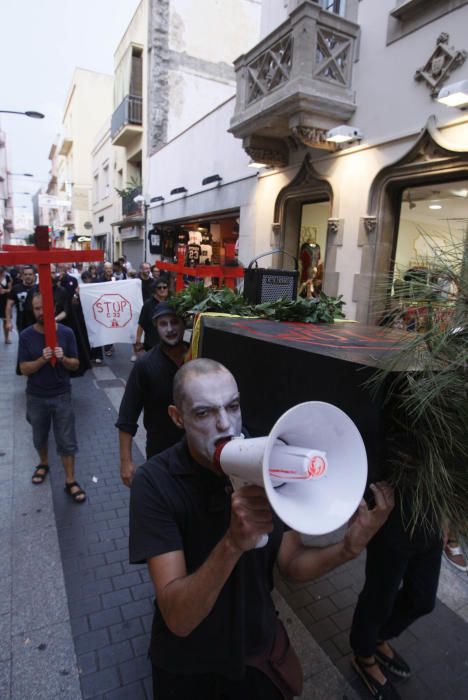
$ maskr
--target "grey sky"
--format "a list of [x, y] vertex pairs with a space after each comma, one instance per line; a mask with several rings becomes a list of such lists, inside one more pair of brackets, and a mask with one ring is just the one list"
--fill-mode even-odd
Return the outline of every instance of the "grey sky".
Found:
[[[17, 115], [0, 114], [0, 124], [6, 135], [10, 170], [14, 172], [31, 172], [39, 180], [47, 180], [49, 167], [48, 155], [50, 147], [61, 127], [61, 116], [73, 70], [77, 66], [105, 73], [113, 73], [113, 53], [140, 0], [0, 0], [0, 20], [2, 28], [2, 40], [0, 50], [0, 109], [35, 110], [46, 114], [45, 120], [37, 120]], [[14, 178], [12, 190], [17, 191], [36, 191], [42, 183], [26, 178]], [[15, 196], [15, 204], [29, 204], [28, 197]]]

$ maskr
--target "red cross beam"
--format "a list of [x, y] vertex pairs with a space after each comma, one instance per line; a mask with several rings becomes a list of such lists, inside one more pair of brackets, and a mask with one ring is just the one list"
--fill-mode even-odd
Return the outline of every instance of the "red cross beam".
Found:
[[[0, 253], [0, 265], [34, 264], [38, 267], [39, 281], [39, 287], [42, 295], [44, 316], [45, 346], [52, 348], [57, 347], [57, 338], [52, 284], [50, 268], [51, 263], [55, 264], [67, 262], [95, 262], [104, 260], [104, 251], [98, 250], [78, 251], [60, 248], [50, 248], [48, 226], [36, 226], [35, 231], [35, 246], [20, 246], [4, 245]], [[51, 359], [51, 363], [55, 365], [56, 359], [54, 355]]]
[[233, 289], [235, 286], [235, 278], [243, 278], [244, 274], [244, 268], [240, 266], [218, 265], [198, 265], [191, 267], [185, 265], [185, 255], [182, 251], [177, 253], [177, 263], [170, 263], [158, 261], [156, 264], [159, 270], [176, 273], [176, 292], [181, 291], [184, 287], [183, 276], [186, 275], [203, 278], [210, 277], [216, 277], [222, 279], [227, 287]]

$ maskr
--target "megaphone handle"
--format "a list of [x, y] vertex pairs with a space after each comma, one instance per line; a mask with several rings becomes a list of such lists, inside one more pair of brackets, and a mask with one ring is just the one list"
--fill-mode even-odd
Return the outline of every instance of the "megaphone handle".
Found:
[[[242, 486], [246, 485], [248, 483], [237, 477], [230, 476], [230, 480], [234, 490], [239, 490]], [[268, 535], [265, 534], [260, 536], [260, 537], [256, 544], [255, 549], [263, 548], [267, 545], [268, 541]]]

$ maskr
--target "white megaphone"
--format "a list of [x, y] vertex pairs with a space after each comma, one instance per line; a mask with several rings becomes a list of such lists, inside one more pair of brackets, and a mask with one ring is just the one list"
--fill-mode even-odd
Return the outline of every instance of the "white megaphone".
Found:
[[[273, 509], [281, 520], [299, 533], [310, 535], [321, 535], [334, 531], [345, 523], [357, 509], [364, 493], [367, 477], [367, 459], [365, 447], [361, 436], [353, 421], [341, 410], [334, 405], [322, 402], [306, 402], [293, 407], [281, 416], [267, 437], [247, 439], [235, 438], [219, 446], [215, 460], [220, 469], [231, 478], [234, 488], [247, 484], [255, 484], [263, 487]], [[257, 542], [257, 547], [265, 546], [269, 538], [265, 535]]]

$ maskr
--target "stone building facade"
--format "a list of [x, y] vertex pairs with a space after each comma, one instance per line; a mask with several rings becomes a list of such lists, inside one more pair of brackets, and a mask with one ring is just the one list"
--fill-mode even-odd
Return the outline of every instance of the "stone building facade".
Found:
[[[241, 262], [247, 263], [256, 255], [278, 247], [300, 258], [307, 245], [320, 252], [321, 282], [326, 292], [345, 296], [347, 317], [376, 323], [393, 284], [434, 256], [424, 239], [428, 233], [441, 248], [466, 236], [468, 212], [468, 118], [463, 110], [437, 101], [442, 89], [453, 93], [452, 85], [460, 83], [462, 93], [468, 91], [467, 43], [464, 28], [468, 22], [468, 1], [441, 0], [438, 4], [409, 0], [350, 0], [330, 3], [307, 0], [263, 0], [259, 40], [249, 43], [245, 40], [235, 63], [236, 92], [191, 126], [164, 143], [165, 130], [153, 133], [149, 191], [155, 200], [150, 210], [152, 223], [162, 231], [182, 227], [194, 230], [229, 217], [238, 224], [236, 232]], [[287, 264], [279, 253], [272, 256], [274, 266]], [[209, 185], [202, 184], [208, 175], [220, 176]], [[352, 139], [338, 144], [328, 139], [337, 137]], [[170, 123], [171, 106], [164, 112]]]

